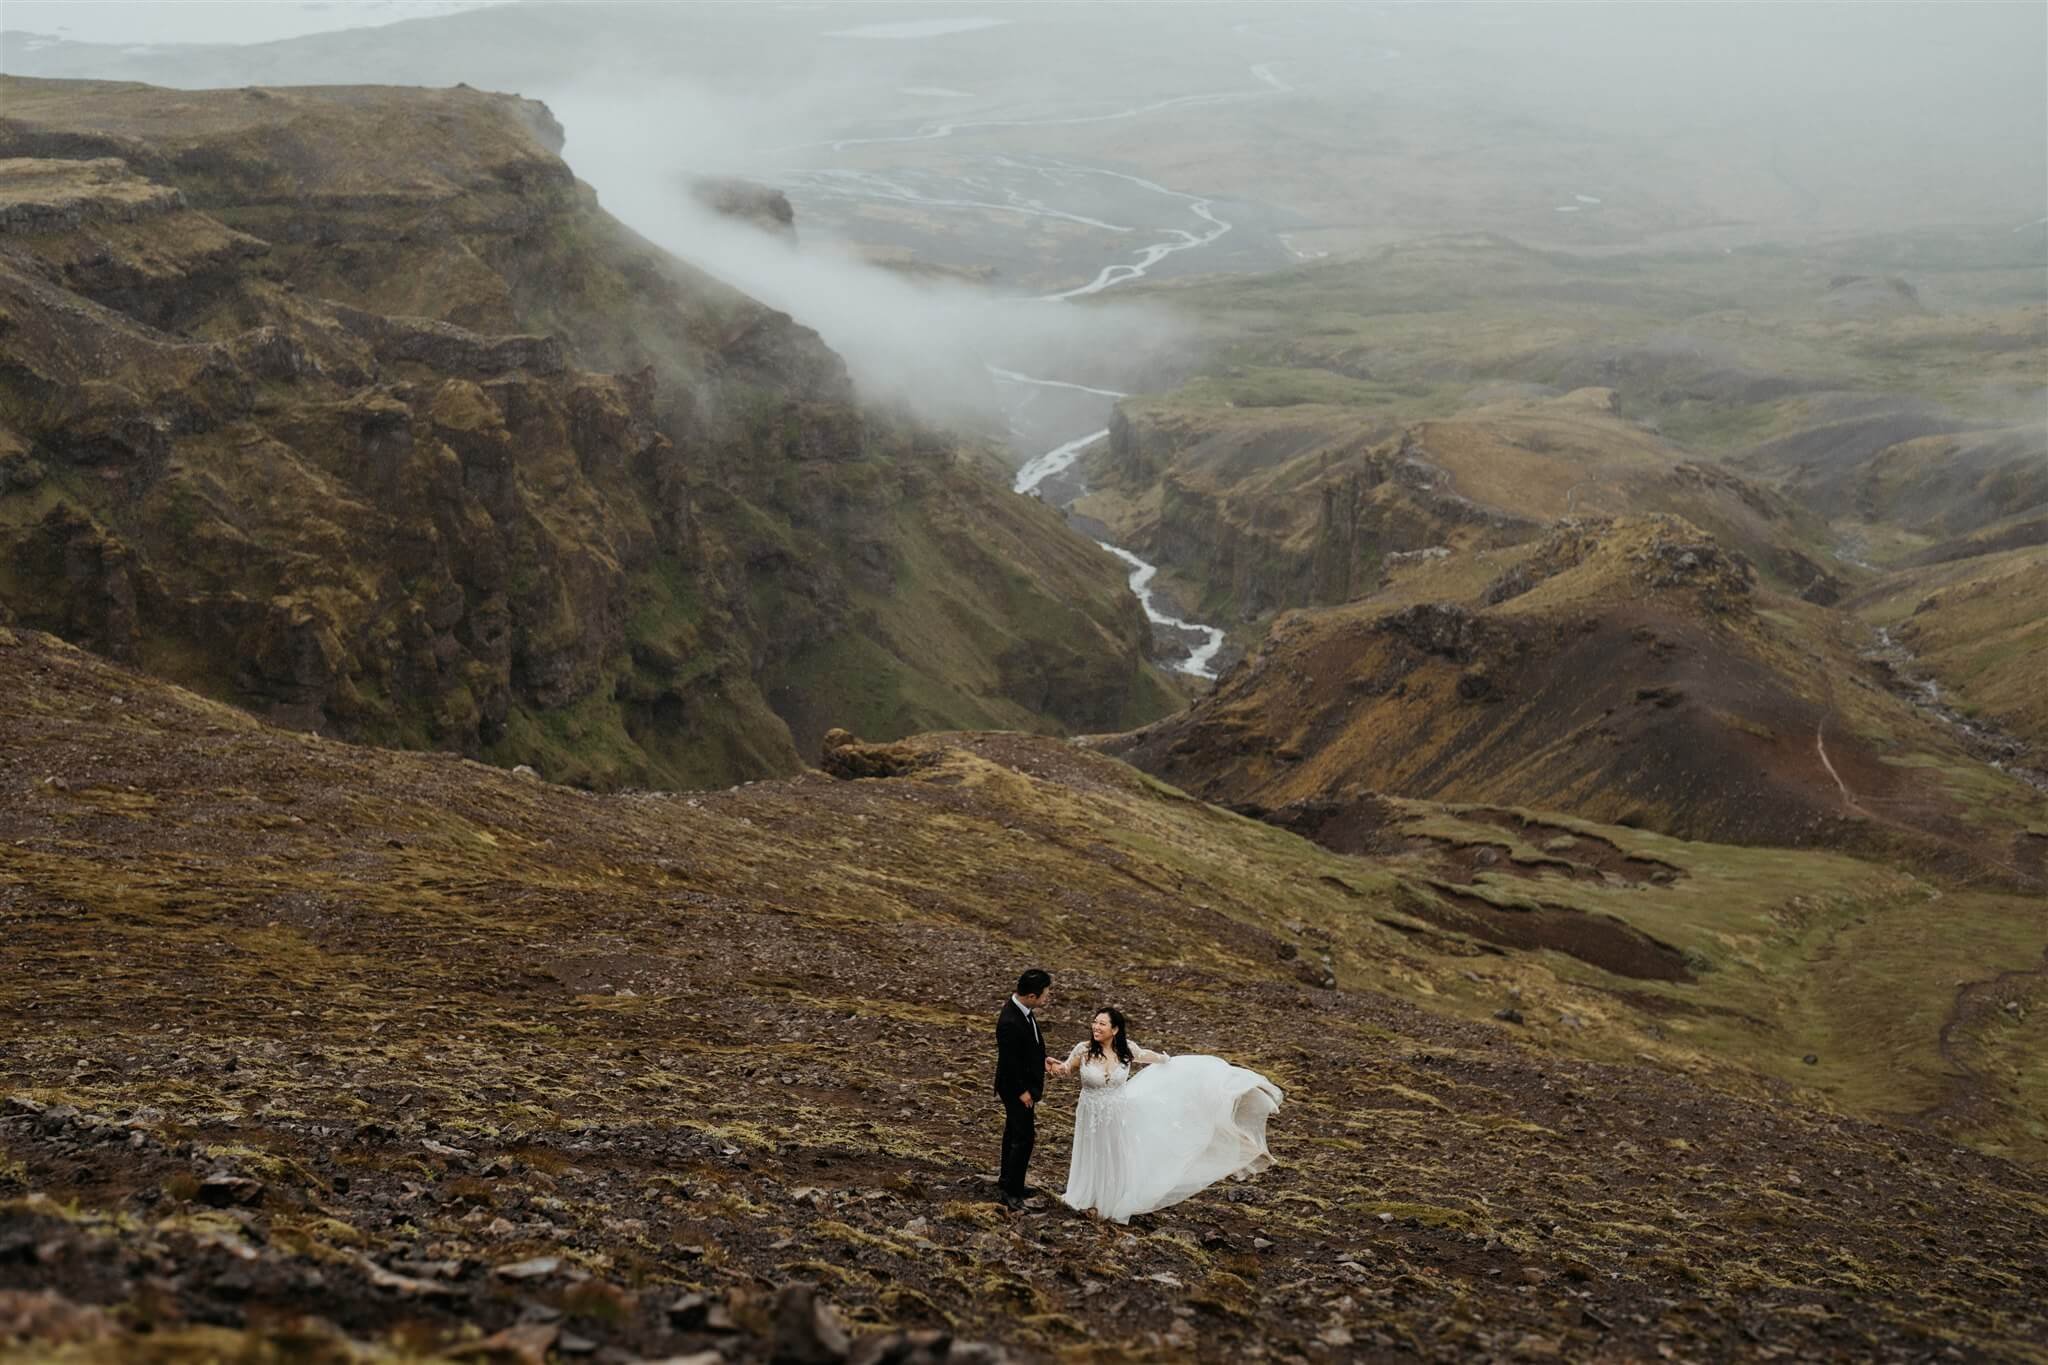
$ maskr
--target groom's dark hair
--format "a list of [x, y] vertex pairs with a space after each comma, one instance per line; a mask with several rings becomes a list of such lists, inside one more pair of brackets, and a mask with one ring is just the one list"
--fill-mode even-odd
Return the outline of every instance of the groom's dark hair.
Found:
[[1040, 993], [1052, 983], [1052, 978], [1049, 972], [1039, 968], [1034, 968], [1024, 971], [1018, 980], [1016, 993], [1019, 997], [1032, 996]]

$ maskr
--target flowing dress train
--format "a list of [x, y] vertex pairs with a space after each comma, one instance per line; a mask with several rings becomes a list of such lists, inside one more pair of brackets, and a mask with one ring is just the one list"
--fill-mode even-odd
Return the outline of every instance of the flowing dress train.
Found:
[[1212, 1056], [1171, 1057], [1134, 1047], [1134, 1061], [1149, 1064], [1139, 1074], [1113, 1055], [1092, 1059], [1085, 1041], [1068, 1055], [1083, 1088], [1075, 1110], [1072, 1154], [1064, 1203], [1078, 1210], [1092, 1209], [1117, 1222], [1176, 1203], [1227, 1177], [1244, 1179], [1272, 1165], [1266, 1142], [1266, 1121], [1282, 1102], [1282, 1091], [1261, 1075]]

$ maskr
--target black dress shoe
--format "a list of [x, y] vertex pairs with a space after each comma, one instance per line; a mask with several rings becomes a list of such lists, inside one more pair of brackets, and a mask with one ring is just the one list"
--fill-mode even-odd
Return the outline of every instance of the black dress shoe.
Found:
[[1006, 1191], [1001, 1194], [1001, 1201], [1008, 1209], [1015, 1211], [1023, 1209], [1026, 1203], [1022, 1196]]

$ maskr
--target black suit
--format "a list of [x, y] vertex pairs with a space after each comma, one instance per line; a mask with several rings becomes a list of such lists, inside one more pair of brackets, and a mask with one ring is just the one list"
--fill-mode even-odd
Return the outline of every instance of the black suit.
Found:
[[[1006, 1119], [1002, 1141], [1000, 1186], [1004, 1194], [1021, 1198], [1025, 1192], [1025, 1174], [1035, 1141], [1035, 1106], [1044, 1093], [1046, 1049], [1033, 1019], [1013, 999], [1004, 1006], [996, 1023], [997, 1063], [994, 1089], [1004, 1105]], [[1029, 1093], [1032, 1106], [1025, 1105], [1019, 1098]]]

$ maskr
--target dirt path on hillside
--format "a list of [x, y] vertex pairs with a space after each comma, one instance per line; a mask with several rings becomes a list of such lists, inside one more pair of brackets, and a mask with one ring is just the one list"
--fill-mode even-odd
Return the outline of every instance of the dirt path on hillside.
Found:
[[1824, 713], [1816, 727], [1816, 747], [1821, 763], [1841, 793], [1847, 812], [1865, 819], [1875, 819], [1856, 799], [1852, 791], [1838, 773], [1827, 752], [1824, 736], [1826, 717]]

